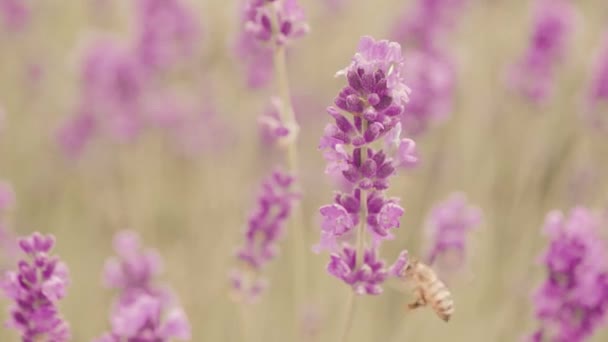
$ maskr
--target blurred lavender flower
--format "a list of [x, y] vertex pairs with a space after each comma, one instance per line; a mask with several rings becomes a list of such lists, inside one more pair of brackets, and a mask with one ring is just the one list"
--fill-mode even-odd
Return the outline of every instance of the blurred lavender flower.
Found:
[[585, 117], [592, 126], [600, 131], [604, 131], [608, 130], [608, 117], [606, 113], [608, 110], [608, 32], [606, 32], [597, 54], [596, 60], [591, 73], [592, 77], [590, 83], [586, 96], [586, 105], [583, 112]]
[[190, 340], [190, 326], [182, 308], [175, 303], [175, 298], [169, 290], [154, 283], [155, 279], [162, 271], [162, 261], [155, 249], [143, 250], [139, 237], [134, 231], [123, 231], [116, 234], [113, 244], [118, 257], [108, 259], [104, 268], [104, 282], [107, 287], [116, 289], [120, 291], [111, 311], [110, 319], [112, 331], [95, 340], [96, 342], [141, 341], [152, 341], [167, 342], [174, 338], [184, 340]]
[[454, 97], [455, 83], [455, 69], [451, 56], [443, 53], [438, 50], [411, 50], [404, 66], [406, 82], [413, 90], [410, 96], [410, 101], [403, 112], [402, 121], [404, 130], [411, 135], [419, 134], [425, 131], [431, 122], [440, 122], [444, 120], [451, 114]]
[[65, 121], [59, 129], [57, 135], [58, 142], [65, 155], [71, 158], [78, 158], [83, 152], [89, 142], [90, 142], [94, 135], [97, 124], [95, 117], [90, 112], [89, 108], [83, 108], [81, 113], [74, 116]]
[[[453, 269], [458, 269], [465, 263], [467, 248], [466, 238], [469, 231], [476, 228], [481, 222], [482, 217], [480, 209], [469, 205], [466, 196], [462, 193], [454, 193], [446, 200], [434, 206], [428, 219], [427, 230], [427, 235], [429, 243], [427, 251], [426, 262], [430, 265], [437, 262], [439, 258], [443, 263], [448, 262], [448, 264], [443, 266]], [[455, 259], [448, 259], [451, 257]]]
[[553, 91], [556, 68], [562, 60], [570, 42], [570, 37], [575, 25], [576, 14], [574, 6], [567, 0], [536, 0], [534, 11], [533, 26], [529, 44], [522, 56], [509, 68], [507, 79], [509, 86], [534, 103], [541, 103], [549, 98]]
[[467, 0], [418, 0], [414, 3], [413, 8], [408, 8], [406, 12], [398, 19], [392, 31], [392, 38], [407, 45], [414, 46], [418, 49], [427, 50], [434, 50], [439, 44], [445, 33], [450, 31], [454, 26], [458, 16], [467, 3]]
[[113, 139], [121, 142], [132, 141], [138, 134], [143, 125], [142, 110], [142, 96], [146, 75], [128, 49], [117, 42], [107, 39], [100, 39], [92, 43], [86, 51], [83, 62], [81, 72], [82, 93], [75, 117], [69, 118], [58, 131], [58, 140], [66, 155], [76, 157], [80, 154], [95, 132], [107, 134]]
[[237, 56], [245, 65], [246, 69], [248, 85], [255, 88], [265, 86], [272, 77], [273, 59], [272, 54], [277, 45], [287, 45], [293, 40], [303, 36], [309, 31], [304, 12], [296, 0], [243, 0], [241, 10], [241, 28], [234, 48]]
[[194, 54], [197, 43], [200, 39], [201, 33], [197, 18], [193, 15], [194, 10], [190, 8], [181, 0], [137, 0], [137, 13], [138, 19], [137, 23], [136, 54], [142, 65], [153, 68], [164, 68], [186, 59]]
[[295, 129], [288, 127], [282, 120], [280, 114], [283, 104], [281, 100], [277, 97], [272, 97], [269, 106], [266, 110], [263, 115], [258, 118], [258, 124], [262, 141], [264, 145], [268, 146], [288, 144], [294, 136]]
[[545, 221], [544, 232], [549, 237], [549, 245], [540, 259], [549, 272], [545, 281], [534, 293], [535, 312], [541, 325], [530, 338], [531, 341], [583, 341], [593, 333], [605, 320], [608, 307], [608, 256], [605, 242], [600, 236], [600, 219], [586, 208], [578, 207], [571, 211], [568, 217], [557, 211], [549, 213]]
[[57, 302], [66, 295], [66, 289], [69, 284], [68, 267], [56, 257], [51, 257], [49, 254], [56, 242], [52, 235], [44, 236], [39, 233], [35, 233], [19, 240], [19, 247], [30, 259], [23, 259], [18, 262], [18, 271], [10, 271], [5, 274], [1, 287], [7, 297], [15, 302], [10, 309], [10, 318], [7, 324], [10, 328], [18, 330], [23, 341], [35, 341], [42, 340], [58, 342], [70, 341], [70, 330], [67, 322], [62, 319], [58, 311]]
[[149, 341], [167, 342], [174, 339], [185, 340], [190, 340], [191, 336], [191, 330], [185, 313], [180, 307], [173, 308], [166, 312], [165, 305], [162, 300], [153, 296], [143, 294], [135, 298], [135, 301], [129, 305], [118, 306], [111, 318], [111, 322], [112, 332], [94, 340], [94, 342]]
[[[314, 247], [314, 251], [328, 250], [332, 253], [328, 272], [351, 286], [357, 294], [378, 294], [382, 292], [382, 284], [391, 273], [386, 267], [384, 261], [378, 258], [379, 246], [385, 240], [394, 238], [391, 231], [400, 226], [400, 219], [404, 211], [397, 198], [387, 198], [383, 192], [389, 188], [389, 178], [395, 173], [396, 167], [404, 161], [414, 164], [417, 158], [415, 144], [412, 140], [401, 138], [400, 116], [408, 99], [409, 88], [405, 85], [403, 70], [404, 63], [399, 44], [385, 40], [377, 41], [368, 36], [361, 38], [358, 49], [351, 64], [336, 74], [346, 76], [348, 83], [341, 91], [335, 100], [336, 107], [330, 107], [326, 110], [336, 122], [327, 126], [319, 144], [329, 165], [325, 171], [331, 175], [340, 175], [353, 185], [353, 190], [347, 193], [337, 193], [333, 203], [319, 208], [322, 218], [320, 243]], [[372, 144], [378, 141], [383, 141], [396, 146], [391, 149], [394, 159], [381, 149], [375, 150]], [[366, 231], [370, 236], [371, 245], [364, 248], [360, 243]], [[360, 223], [362, 227], [358, 233], [354, 230]], [[350, 246], [357, 240], [357, 249]], [[340, 112], [345, 111], [350, 118]], [[399, 261], [397, 265], [406, 266]]]
[[262, 182], [261, 192], [258, 197], [256, 210], [250, 215], [246, 229], [244, 245], [238, 249], [236, 256], [243, 266], [238, 270], [233, 270], [230, 275], [234, 295], [238, 300], [253, 301], [261, 294], [266, 286], [266, 281], [261, 277], [260, 273], [264, 266], [278, 254], [278, 243], [284, 234], [285, 225], [295, 203], [299, 199], [299, 195], [293, 188], [295, 179], [289, 174], [279, 171], [274, 171], [270, 177]]
[[24, 0], [0, 0], [0, 20], [6, 29], [13, 32], [22, 30], [28, 25], [30, 20], [31, 14], [31, 10], [28, 6]]

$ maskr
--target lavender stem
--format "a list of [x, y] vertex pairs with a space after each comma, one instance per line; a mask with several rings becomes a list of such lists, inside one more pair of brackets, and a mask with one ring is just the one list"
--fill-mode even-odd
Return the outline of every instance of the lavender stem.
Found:
[[[286, 49], [284, 44], [276, 43], [274, 49], [273, 60], [278, 91], [282, 104], [279, 111], [282, 121], [289, 127], [293, 129], [293, 137], [286, 146], [286, 151], [287, 167], [290, 173], [297, 178], [298, 174], [297, 139], [298, 127], [291, 99], [288, 74], [286, 62]], [[290, 234], [292, 242], [292, 259], [293, 264], [292, 268], [294, 291], [293, 299], [294, 303], [294, 326], [295, 336], [298, 336], [299, 299], [301, 294], [301, 284], [303, 284], [302, 275], [306, 274], [307, 267], [305, 263], [305, 259], [300, 257], [303, 255], [303, 243], [306, 243], [304, 234], [300, 225], [303, 216], [300, 204], [297, 202], [293, 209], [292, 215], [288, 223], [290, 228]], [[280, 23], [279, 14], [277, 8], [273, 6], [273, 30], [276, 29], [277, 35], [280, 30]]]

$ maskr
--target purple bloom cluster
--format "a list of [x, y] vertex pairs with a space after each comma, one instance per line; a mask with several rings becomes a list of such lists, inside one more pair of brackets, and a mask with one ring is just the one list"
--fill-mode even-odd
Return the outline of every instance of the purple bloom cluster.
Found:
[[290, 215], [295, 202], [299, 200], [299, 194], [293, 188], [296, 180], [290, 175], [280, 171], [274, 171], [270, 177], [262, 182], [261, 191], [257, 199], [257, 206], [255, 210], [249, 217], [245, 233], [244, 245], [239, 248], [236, 255], [242, 267], [232, 271], [230, 277], [235, 296], [240, 300], [244, 300], [250, 302], [254, 300], [262, 293], [266, 286], [266, 280], [261, 277], [260, 273], [264, 266], [272, 260], [278, 253], [278, 242], [283, 237], [287, 220]]
[[[481, 209], [469, 205], [465, 195], [461, 193], [453, 193], [449, 198], [435, 206], [431, 211], [427, 226], [427, 232], [429, 244], [426, 257], [427, 264], [433, 264], [439, 260], [444, 261], [449, 261], [449, 265], [444, 265], [452, 268], [458, 268], [464, 264], [466, 257], [466, 238], [469, 231], [476, 228], [481, 222]], [[455, 260], [443, 260], [453, 256], [455, 256]]]
[[137, 0], [138, 30], [135, 50], [139, 60], [143, 65], [154, 68], [165, 68], [193, 55], [196, 49], [196, 44], [200, 38], [201, 31], [196, 17], [191, 14], [193, 10], [180, 0]]
[[[171, 96], [171, 90], [160, 87], [170, 69], [194, 56], [200, 34], [200, 30], [197, 19], [182, 0], [137, 0], [137, 17], [134, 40], [124, 43], [110, 37], [102, 37], [92, 41], [85, 51], [80, 72], [82, 93], [77, 105], [76, 114], [65, 122], [58, 132], [58, 140], [66, 155], [77, 158], [96, 134], [108, 135], [112, 140], [120, 142], [130, 142], [135, 140], [146, 126], [157, 124], [156, 115], [159, 97], [166, 98]], [[201, 136], [200, 129], [205, 128], [200, 122], [208, 118], [200, 113], [207, 113], [208, 107], [184, 111], [175, 110], [174, 121], [178, 121], [164, 127], [171, 133], [171, 137]], [[197, 132], [186, 131], [183, 127], [196, 127]], [[182, 140], [177, 143], [183, 145]]]
[[605, 241], [600, 237], [601, 219], [584, 207], [577, 207], [570, 212], [569, 216], [565, 216], [560, 212], [550, 212], [545, 220], [544, 233], [549, 237], [549, 245], [540, 259], [547, 270], [547, 277], [534, 294], [535, 314], [541, 325], [531, 337], [531, 341], [567, 341], [571, 342], [582, 341], [593, 334], [594, 330], [605, 321], [608, 304], [608, 257]]
[[284, 103], [277, 97], [272, 97], [269, 106], [262, 116], [257, 119], [262, 141], [266, 146], [272, 146], [277, 144], [282, 145], [291, 142], [291, 139], [295, 138], [295, 129], [283, 121], [280, 114]]
[[[408, 99], [409, 88], [404, 84], [403, 61], [399, 44], [385, 40], [377, 41], [368, 36], [361, 38], [358, 49], [351, 64], [336, 75], [345, 75], [348, 83], [340, 92], [335, 100], [336, 107], [330, 107], [326, 110], [335, 122], [327, 125], [319, 147], [324, 150], [324, 156], [328, 164], [326, 172], [333, 176], [340, 175], [353, 186], [349, 193], [337, 193], [333, 203], [319, 208], [322, 218], [320, 243], [313, 248], [317, 251], [326, 250], [332, 252], [327, 271], [351, 286], [357, 293], [378, 294], [382, 291], [381, 285], [388, 273], [383, 261], [377, 258], [378, 249], [382, 241], [393, 238], [391, 231], [400, 226], [400, 218], [404, 211], [398, 199], [386, 197], [385, 192], [389, 186], [389, 180], [400, 164], [413, 165], [416, 161], [415, 143], [411, 140], [401, 138], [400, 116]], [[364, 226], [371, 242], [364, 252], [361, 248], [356, 249], [348, 245], [365, 238], [354, 229], [359, 224]], [[375, 147], [377, 142], [384, 142], [384, 149]]]
[[467, 0], [417, 0], [411, 9], [409, 8], [399, 20], [393, 29], [392, 36], [395, 40], [402, 42], [408, 45], [413, 45], [422, 50], [432, 50], [436, 48], [446, 33], [453, 28], [457, 20], [458, 15], [467, 3]]
[[182, 308], [175, 303], [175, 298], [168, 289], [159, 286], [154, 283], [155, 278], [162, 272], [161, 258], [155, 250], [143, 250], [138, 236], [132, 231], [118, 232], [114, 239], [114, 248], [119, 258], [109, 258], [104, 268], [104, 282], [106, 286], [120, 291], [111, 311], [110, 319], [111, 331], [95, 341], [98, 342], [147, 341], [161, 342], [173, 339], [190, 340], [190, 328], [186, 315]]
[[431, 122], [440, 122], [448, 118], [452, 111], [456, 78], [456, 73], [453, 61], [451, 56], [438, 50], [414, 50], [409, 51], [405, 66], [406, 82], [412, 89], [409, 102], [402, 115], [403, 127], [409, 135], [416, 135], [426, 131]]
[[556, 67], [563, 58], [569, 43], [572, 30], [573, 32], [576, 12], [571, 2], [567, 0], [536, 0], [532, 31], [527, 48], [521, 57], [510, 67], [507, 81], [512, 88], [531, 101], [536, 103], [540, 103], [548, 99], [553, 91]]
[[592, 126], [600, 130], [605, 131], [608, 129], [608, 119], [601, 113], [605, 113], [605, 109], [608, 108], [608, 32], [605, 32], [597, 57], [591, 73], [592, 77], [586, 97], [586, 106], [585, 111], [586, 117]]
[[393, 30], [393, 36], [396, 40], [409, 46], [408, 54], [409, 58], [405, 63], [405, 80], [412, 89], [410, 97], [410, 102], [404, 111], [402, 120], [404, 130], [411, 135], [423, 133], [427, 129], [431, 122], [439, 122], [446, 119], [451, 114], [456, 79], [455, 64], [452, 56], [444, 51], [446, 37], [455, 25], [458, 14], [466, 4], [466, 0], [419, 0], [414, 5], [413, 9], [408, 9], [404, 18], [400, 18]]
[[30, 342], [43, 340], [47, 341], [62, 342], [70, 340], [70, 331], [68, 323], [58, 314], [57, 302], [66, 295], [66, 289], [69, 284], [69, 275], [67, 266], [57, 258], [49, 255], [55, 243], [54, 236], [44, 236], [39, 233], [35, 233], [30, 236], [19, 240], [19, 248], [30, 258], [18, 261], [18, 271], [7, 271], [2, 281], [1, 287], [7, 297], [14, 302], [10, 309], [10, 317], [7, 326], [18, 331], [23, 341]]
[[391, 276], [399, 277], [407, 265], [408, 261], [408, 255], [406, 251], [402, 251], [395, 263], [389, 268], [386, 267], [384, 260], [379, 259], [377, 250], [373, 248], [368, 249], [364, 251], [363, 261], [361, 265], [357, 265], [357, 253], [355, 249], [348, 246], [344, 246], [341, 252], [330, 254], [330, 261], [327, 267], [329, 273], [352, 287], [355, 293], [359, 295], [369, 294], [370, 295], [377, 295], [382, 293], [382, 283]]
[[235, 48], [236, 55], [246, 65], [247, 79], [248, 85], [255, 88], [264, 86], [269, 82], [272, 76], [273, 58], [273, 50], [279, 45], [286, 45], [291, 41], [305, 35], [309, 31], [304, 12], [296, 0], [243, 0], [241, 11], [241, 27]]
[[30, 15], [31, 10], [28, 6], [24, 0], [0, 0], [0, 20], [6, 29], [14, 32], [19, 31], [25, 28], [29, 24], [31, 13]]

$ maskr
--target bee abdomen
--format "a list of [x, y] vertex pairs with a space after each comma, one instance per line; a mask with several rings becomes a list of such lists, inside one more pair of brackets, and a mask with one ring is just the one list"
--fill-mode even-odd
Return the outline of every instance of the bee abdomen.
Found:
[[444, 284], [440, 282], [436, 282], [431, 286], [429, 290], [432, 300], [432, 304], [433, 308], [439, 317], [443, 320], [447, 322], [450, 318], [454, 312], [454, 303], [451, 294]]

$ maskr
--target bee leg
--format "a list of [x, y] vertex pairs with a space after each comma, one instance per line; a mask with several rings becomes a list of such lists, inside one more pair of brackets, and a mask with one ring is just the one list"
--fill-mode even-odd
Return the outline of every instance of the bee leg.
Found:
[[413, 310], [420, 307], [425, 306], [427, 303], [422, 291], [419, 289], [415, 291], [417, 298], [414, 302], [408, 304], [407, 306], [409, 310]]

